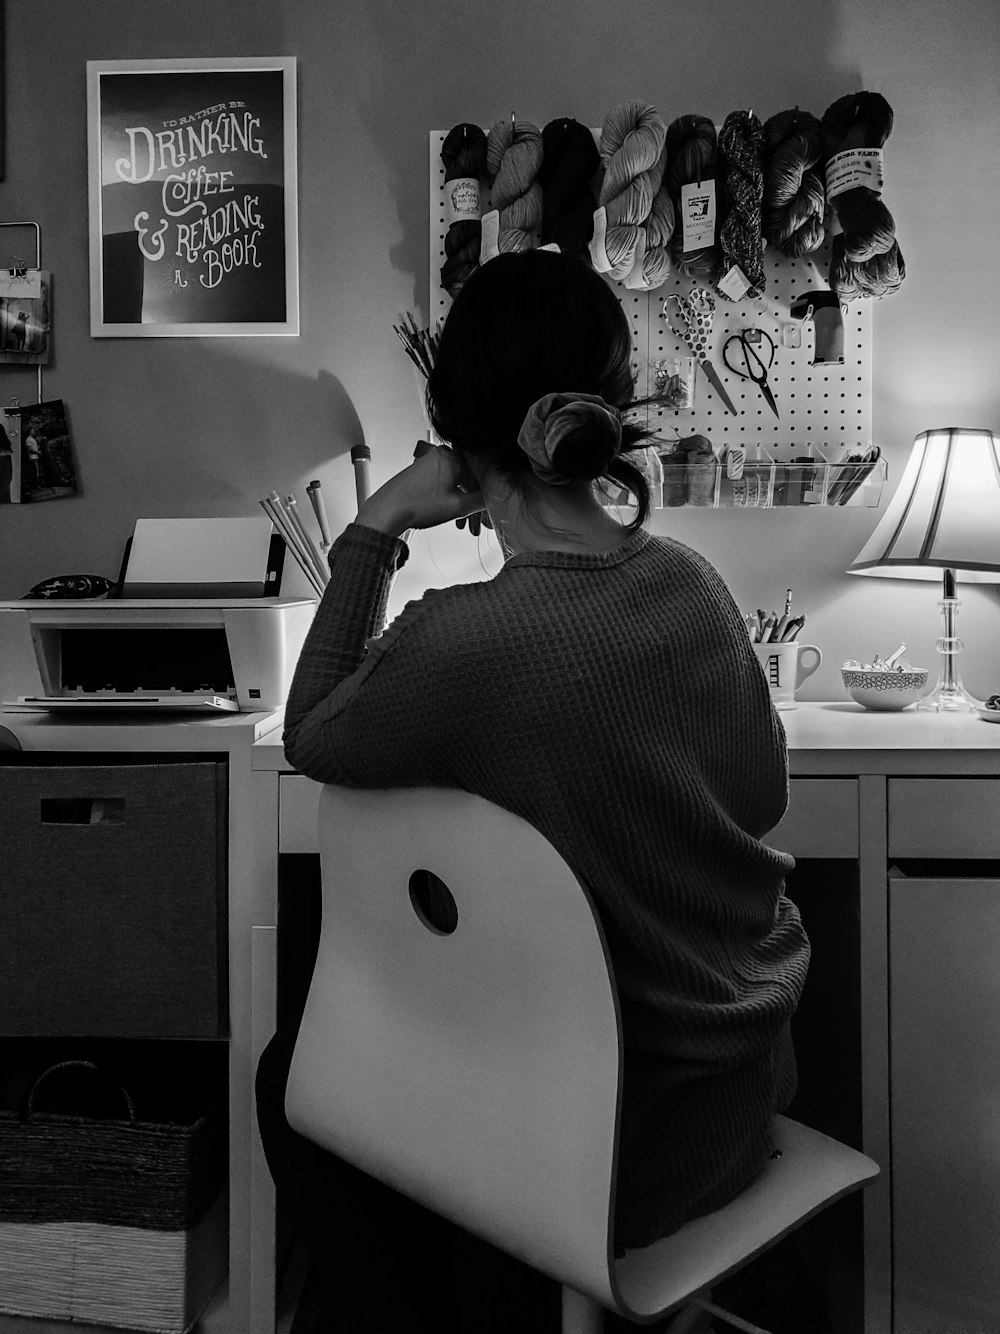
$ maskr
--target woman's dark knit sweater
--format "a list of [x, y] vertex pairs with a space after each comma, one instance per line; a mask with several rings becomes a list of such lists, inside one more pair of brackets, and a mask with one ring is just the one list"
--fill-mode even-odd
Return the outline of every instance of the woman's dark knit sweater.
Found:
[[330, 550], [331, 579], [300, 658], [285, 713], [285, 755], [300, 772], [320, 781], [361, 787], [444, 786], [472, 791], [526, 819], [547, 837], [594, 896], [606, 934], [621, 1000], [625, 1047], [622, 1129], [615, 1231], [620, 1245], [643, 1245], [729, 1200], [758, 1174], [771, 1148], [769, 1124], [795, 1091], [788, 1027], [805, 979], [810, 949], [795, 907], [782, 893], [793, 859], [759, 841], [780, 820], [787, 803], [787, 757], [783, 731], [730, 591], [709, 561], [677, 542], [638, 531], [609, 553], [524, 552], [511, 558], [491, 581], [428, 591], [382, 632], [392, 575], [409, 554], [404, 542], [352, 523]]

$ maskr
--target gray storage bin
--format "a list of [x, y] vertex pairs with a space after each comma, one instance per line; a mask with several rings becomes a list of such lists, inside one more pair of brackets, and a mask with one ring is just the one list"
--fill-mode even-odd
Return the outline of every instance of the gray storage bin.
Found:
[[226, 1032], [226, 766], [213, 761], [130, 765], [0, 766], [0, 1032], [12, 1036], [218, 1037]]

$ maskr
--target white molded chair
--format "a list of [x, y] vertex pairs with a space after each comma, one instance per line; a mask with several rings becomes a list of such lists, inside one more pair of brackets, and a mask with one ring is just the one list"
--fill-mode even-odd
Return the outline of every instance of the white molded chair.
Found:
[[[774, 1136], [782, 1154], [732, 1203], [646, 1248], [613, 1256], [613, 1209], [622, 1076], [622, 1037], [616, 991], [603, 935], [589, 896], [554, 847], [528, 823], [472, 794], [442, 789], [357, 790], [327, 786], [320, 797], [319, 820], [323, 899], [321, 943], [287, 1085], [286, 1112], [293, 1129], [563, 1284], [563, 1334], [588, 1334], [601, 1328], [603, 1307], [643, 1324], [676, 1312], [673, 1330], [690, 1329], [706, 1312], [728, 1316], [706, 1299], [712, 1285], [765, 1250], [821, 1209], [875, 1177], [879, 1169], [868, 1157], [797, 1123], [778, 1116]], [[457, 925], [450, 932], [421, 897], [430, 872], [448, 887], [457, 907]]]

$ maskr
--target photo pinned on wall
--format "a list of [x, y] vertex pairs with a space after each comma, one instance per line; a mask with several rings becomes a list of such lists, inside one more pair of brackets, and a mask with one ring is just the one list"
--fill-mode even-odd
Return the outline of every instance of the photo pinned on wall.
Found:
[[87, 61], [91, 308], [92, 337], [293, 336], [299, 334], [295, 57], [248, 58]]
[[[69, 430], [62, 399], [53, 401], [20, 407], [17, 411], [20, 417], [20, 479], [19, 498], [21, 502], [32, 503], [76, 495], [78, 490]], [[13, 410], [9, 408], [5, 411], [9, 416]]]
[[13, 269], [0, 271], [0, 362], [11, 362], [21, 364], [48, 364], [50, 352], [51, 314], [50, 309], [51, 275], [42, 269]]
[[19, 503], [21, 498], [21, 432], [20, 409], [15, 407], [0, 408], [0, 504]]

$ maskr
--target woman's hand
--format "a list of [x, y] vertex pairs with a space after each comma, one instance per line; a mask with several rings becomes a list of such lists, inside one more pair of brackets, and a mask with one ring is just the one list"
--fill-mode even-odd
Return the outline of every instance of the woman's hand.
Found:
[[429, 528], [476, 513], [484, 508], [483, 497], [463, 468], [457, 455], [449, 448], [419, 441], [413, 462], [389, 479], [364, 502], [355, 522], [398, 537], [411, 528]]

